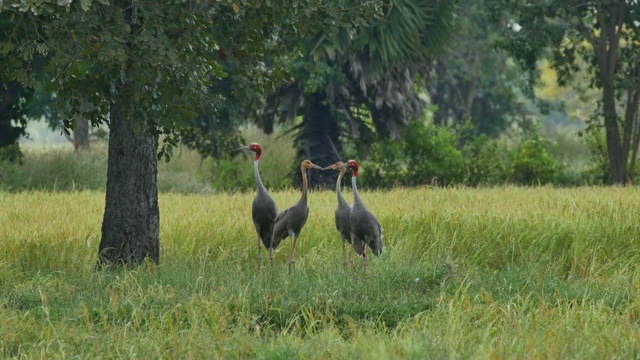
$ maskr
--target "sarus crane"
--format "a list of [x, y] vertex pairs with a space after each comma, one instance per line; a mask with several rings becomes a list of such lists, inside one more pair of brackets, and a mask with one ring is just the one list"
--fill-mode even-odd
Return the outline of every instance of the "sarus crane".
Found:
[[[352, 239], [351, 234], [350, 215], [352, 208], [343, 197], [341, 191], [341, 181], [346, 171], [346, 167], [339, 167], [344, 164], [340, 161], [339, 161], [334, 164], [324, 168], [324, 170], [339, 168], [339, 175], [336, 184], [336, 189], [338, 205], [335, 211], [335, 221], [336, 227], [341, 237], [342, 243], [343, 267], [346, 271], [346, 261], [345, 244], [349, 242], [353, 249], [358, 255], [362, 255], [364, 249], [362, 241], [355, 239], [355, 243], [351, 243]], [[350, 252], [350, 267], [352, 267], [353, 252]]]
[[306, 170], [313, 168], [323, 170], [320, 166], [314, 164], [309, 160], [304, 160], [301, 164], [301, 171], [303, 184], [302, 189], [302, 194], [300, 199], [296, 204], [277, 215], [273, 235], [273, 248], [276, 248], [284, 238], [290, 237], [291, 241], [291, 248], [289, 256], [289, 272], [295, 271], [295, 266], [294, 251], [297, 239], [308, 218], [309, 210], [307, 203], [307, 197], [308, 187]]
[[257, 192], [252, 204], [252, 219], [258, 238], [258, 271], [260, 268], [262, 259], [261, 246], [261, 242], [269, 251], [270, 262], [273, 267], [273, 253], [272, 238], [274, 226], [274, 222], [277, 216], [278, 212], [277, 206], [275, 202], [269, 194], [262, 182], [259, 173], [259, 160], [262, 153], [262, 149], [258, 143], [252, 143], [248, 145], [240, 148], [237, 150], [250, 150], [255, 153], [254, 166], [254, 173], [257, 185]]
[[382, 228], [374, 215], [367, 209], [359, 195], [356, 182], [358, 171], [358, 163], [354, 160], [350, 160], [344, 164], [336, 167], [335, 169], [340, 169], [348, 167], [352, 169], [352, 185], [354, 197], [354, 202], [350, 214], [350, 220], [352, 244], [359, 240], [363, 242], [364, 248], [362, 252], [363, 260], [363, 266], [365, 272], [366, 270], [367, 257], [366, 253], [367, 245], [371, 248], [373, 254], [377, 256], [381, 254], [383, 250], [382, 237], [383, 239]]

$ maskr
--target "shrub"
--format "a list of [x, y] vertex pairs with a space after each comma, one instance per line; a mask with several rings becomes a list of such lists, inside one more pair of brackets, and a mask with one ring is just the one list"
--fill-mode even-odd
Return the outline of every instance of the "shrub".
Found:
[[24, 159], [24, 156], [20, 148], [19, 144], [14, 144], [10, 145], [0, 148], [0, 162], [4, 162], [19, 163], [21, 164]]
[[390, 187], [396, 185], [406, 185], [411, 186], [435, 183], [444, 185], [454, 183], [460, 183], [464, 178], [464, 161], [460, 152], [456, 147], [457, 139], [450, 129], [423, 122], [412, 122], [405, 131], [400, 142], [390, 139], [378, 142], [374, 146], [370, 158], [364, 161], [363, 182], [369, 187]]
[[584, 132], [583, 138], [589, 150], [591, 167], [585, 171], [584, 170], [583, 177], [588, 184], [599, 185], [608, 183], [609, 179], [608, 180], [609, 163], [607, 153], [605, 134], [603, 132], [596, 129], [592, 129]]
[[556, 167], [554, 157], [545, 149], [546, 141], [534, 136], [533, 138], [524, 141], [515, 151], [510, 167], [510, 180], [518, 184], [528, 185], [548, 183], [552, 181], [556, 172]]
[[471, 141], [467, 142], [463, 149], [466, 173], [465, 183], [472, 186], [483, 185], [495, 185], [507, 182], [507, 170], [510, 151], [507, 147], [505, 141], [493, 140], [489, 139], [484, 133]]

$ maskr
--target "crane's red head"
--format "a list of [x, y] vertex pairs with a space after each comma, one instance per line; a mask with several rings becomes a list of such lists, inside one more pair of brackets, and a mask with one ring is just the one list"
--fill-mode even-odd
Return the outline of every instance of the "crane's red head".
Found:
[[261, 146], [257, 143], [252, 143], [247, 147], [256, 154], [254, 161], [255, 161], [259, 160], [262, 153], [262, 151]]
[[351, 168], [353, 171], [352, 177], [357, 177], [358, 169], [358, 163], [354, 160], [350, 160], [347, 162], [347, 166]]

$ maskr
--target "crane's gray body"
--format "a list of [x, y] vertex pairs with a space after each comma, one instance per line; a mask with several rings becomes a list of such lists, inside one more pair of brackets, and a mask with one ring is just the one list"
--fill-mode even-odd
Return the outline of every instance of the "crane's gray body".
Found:
[[350, 220], [351, 232], [355, 239], [355, 243], [358, 243], [358, 240], [363, 241], [366, 245], [370, 247], [374, 255], [377, 256], [381, 254], [383, 250], [382, 236], [382, 229], [376, 218], [365, 206], [358, 193], [356, 183], [356, 177], [352, 176], [352, 184], [354, 195], [354, 202], [350, 214]]
[[257, 193], [252, 204], [252, 217], [255, 229], [261, 240], [266, 249], [272, 248], [271, 241], [274, 228], [274, 222], [278, 214], [277, 206], [275, 202], [271, 197], [261, 181], [258, 170], [258, 163], [257, 159], [254, 163], [254, 172], [257, 184]]
[[[343, 242], [351, 243], [351, 222], [350, 217], [352, 209], [351, 205], [349, 205], [343, 197], [341, 193], [340, 183], [341, 177], [340, 177], [337, 184], [336, 188], [338, 203], [338, 205], [335, 211], [335, 221], [336, 227], [340, 234], [341, 238]], [[363, 250], [363, 246], [361, 241], [355, 240], [353, 246], [354, 250], [357, 254], [362, 255]]]
[[293, 206], [285, 210], [279, 214], [277, 216], [274, 223], [273, 242], [273, 247], [274, 249], [285, 239], [291, 235], [298, 237], [308, 218], [309, 210], [307, 203], [307, 195], [305, 191], [300, 200]]

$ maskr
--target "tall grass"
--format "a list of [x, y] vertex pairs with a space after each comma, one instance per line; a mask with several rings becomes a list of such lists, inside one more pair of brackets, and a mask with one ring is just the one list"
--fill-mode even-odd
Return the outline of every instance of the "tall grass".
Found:
[[[257, 242], [250, 218], [251, 194], [228, 193], [195, 195], [161, 194], [161, 265], [105, 273], [94, 271], [104, 199], [103, 192], [0, 192], [0, 312], [0, 353], [3, 357], [162, 358], [464, 358], [635, 358], [640, 344], [640, 298], [638, 192], [631, 188], [585, 188], [569, 189], [504, 187], [491, 189], [397, 189], [386, 192], [365, 192], [361, 195], [385, 229], [385, 251], [380, 258], [370, 259], [367, 274], [343, 272], [339, 237], [333, 224], [334, 192], [312, 192], [309, 197], [311, 213], [296, 250], [297, 273], [287, 274], [288, 240], [276, 254], [275, 266], [256, 271]], [[282, 208], [298, 200], [298, 190], [271, 193]]]
[[[58, 191], [104, 190], [106, 186], [107, 158], [108, 149], [106, 143], [92, 143], [92, 148], [87, 151], [74, 151], [70, 144], [40, 146], [36, 145], [23, 144], [24, 161], [21, 165], [0, 161], [0, 190], [11, 191], [33, 190]], [[252, 163], [253, 154], [249, 152], [242, 154], [235, 152], [221, 159], [203, 158], [199, 153], [184, 146], [175, 149], [170, 162], [160, 161], [158, 165], [158, 191], [163, 192], [170, 192], [186, 194], [197, 193], [213, 193], [219, 191], [241, 189], [251, 189], [255, 187]], [[266, 135], [254, 126], [241, 129], [242, 136], [253, 142], [259, 142], [265, 151], [261, 161], [261, 177], [266, 186], [273, 188], [285, 188], [292, 184], [289, 172], [294, 168], [295, 150], [290, 136], [280, 134]]]

